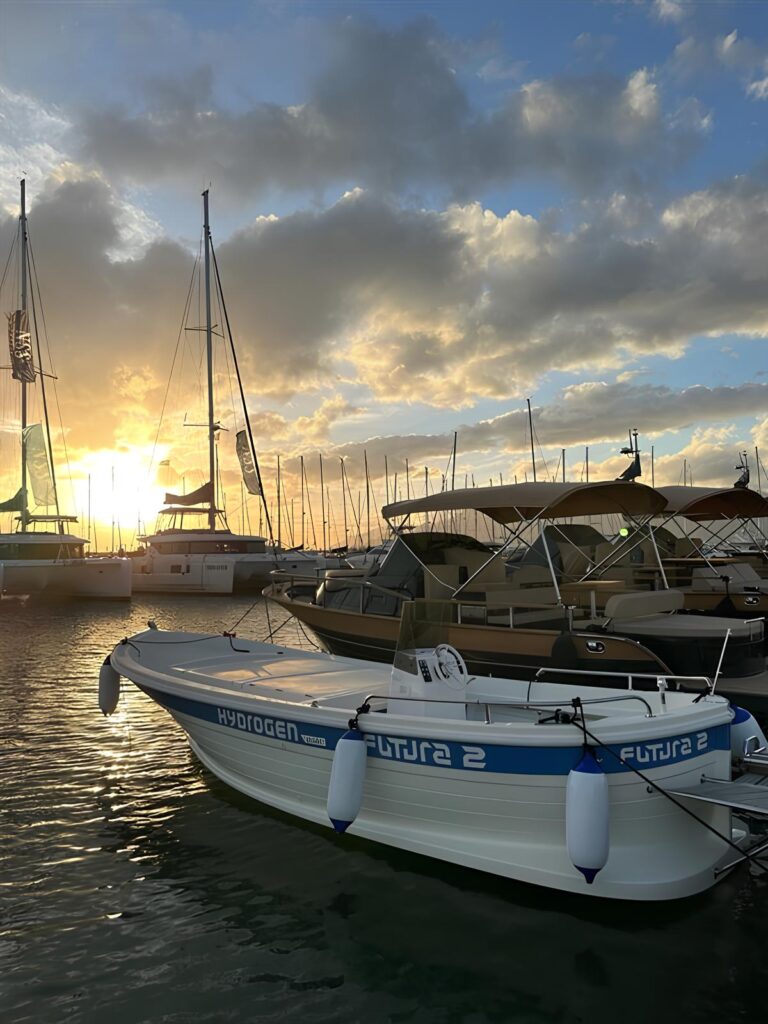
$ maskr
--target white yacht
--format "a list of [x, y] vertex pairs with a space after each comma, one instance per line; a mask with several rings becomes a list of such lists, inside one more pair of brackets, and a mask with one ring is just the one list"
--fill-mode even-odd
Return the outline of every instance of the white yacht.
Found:
[[137, 592], [155, 592], [229, 594], [238, 590], [260, 590], [271, 581], [273, 571], [313, 574], [319, 565], [314, 555], [300, 551], [286, 551], [261, 536], [236, 534], [225, 528], [206, 529], [184, 526], [182, 520], [191, 514], [206, 515], [206, 509], [172, 508], [162, 510], [169, 518], [169, 526], [140, 538], [144, 548], [130, 556], [133, 566], [133, 589]]
[[[78, 518], [60, 512], [48, 422], [44, 372], [41, 364], [39, 344], [33, 344], [33, 328], [37, 321], [33, 294], [28, 286], [30, 271], [26, 209], [25, 183], [22, 179], [19, 230], [13, 246], [18, 248], [19, 289], [8, 317], [11, 375], [20, 385], [20, 485], [15, 495], [0, 505], [0, 513], [10, 513], [17, 528], [0, 534], [0, 595], [46, 594], [69, 597], [108, 598], [128, 599], [131, 594], [131, 569], [129, 560], [119, 557], [85, 557], [86, 540], [68, 531]], [[31, 400], [39, 394], [44, 423], [28, 423]], [[30, 497], [34, 502], [35, 511], [30, 511]]]

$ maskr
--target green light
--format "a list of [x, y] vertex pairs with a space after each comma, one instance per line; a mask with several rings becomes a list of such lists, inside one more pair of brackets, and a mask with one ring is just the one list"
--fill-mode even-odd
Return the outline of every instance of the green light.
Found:
[[619, 532], [620, 536], [625, 537], [629, 536], [629, 529], [625, 527], [621, 528], [620, 528]]

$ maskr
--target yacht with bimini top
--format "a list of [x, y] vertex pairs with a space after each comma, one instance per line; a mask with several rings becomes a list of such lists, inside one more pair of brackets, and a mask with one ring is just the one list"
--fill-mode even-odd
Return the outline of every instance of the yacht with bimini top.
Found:
[[[385, 506], [383, 514], [394, 531], [394, 545], [384, 561], [363, 571], [328, 571], [320, 582], [295, 576], [276, 579], [263, 593], [312, 629], [326, 650], [336, 654], [390, 661], [394, 654], [402, 609], [407, 601], [420, 598], [444, 601], [450, 616], [446, 639], [462, 653], [472, 673], [526, 676], [542, 667], [622, 672], [641, 677], [665, 674], [717, 676], [720, 689], [741, 702], [768, 703], [768, 684], [763, 647], [763, 621], [687, 614], [683, 592], [674, 589], [654, 590], [650, 574], [641, 585], [613, 564], [627, 558], [637, 563], [660, 559], [651, 522], [666, 508], [665, 496], [644, 484], [619, 480], [585, 484], [540, 482], [447, 491]], [[485, 516], [508, 532], [503, 546], [493, 548], [450, 527], [466, 509]], [[612, 534], [633, 531], [632, 541], [624, 548], [592, 523], [613, 519]], [[422, 524], [409, 532], [403, 525]]]

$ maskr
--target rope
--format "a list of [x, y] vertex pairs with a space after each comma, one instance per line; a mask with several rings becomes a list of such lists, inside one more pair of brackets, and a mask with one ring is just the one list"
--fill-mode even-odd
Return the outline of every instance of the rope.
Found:
[[240, 624], [253, 610], [259, 602], [260, 597], [257, 598], [240, 617], [233, 625], [230, 631], [234, 631]]
[[289, 615], [281, 624], [269, 632], [262, 642], [266, 643], [270, 641], [293, 617], [292, 615]]
[[307, 642], [318, 651], [323, 649], [307, 634], [303, 623], [298, 619], [296, 619], [297, 624], [302, 634]]

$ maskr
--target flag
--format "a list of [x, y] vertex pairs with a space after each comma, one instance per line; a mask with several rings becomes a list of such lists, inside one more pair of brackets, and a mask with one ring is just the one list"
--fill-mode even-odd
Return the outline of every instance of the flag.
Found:
[[36, 504], [40, 506], [51, 506], [56, 504], [56, 493], [53, 481], [41, 423], [29, 425], [24, 431], [24, 438], [26, 450], [26, 462], [33, 493]]
[[259, 483], [258, 475], [256, 471], [255, 462], [246, 434], [246, 430], [239, 430], [236, 435], [236, 450], [240, 464], [244, 482], [249, 493], [255, 495], [260, 496], [262, 492]]
[[18, 310], [8, 314], [9, 344], [13, 378], [26, 383], [35, 383], [35, 373], [32, 354], [31, 336], [29, 326], [28, 314], [26, 310]]

